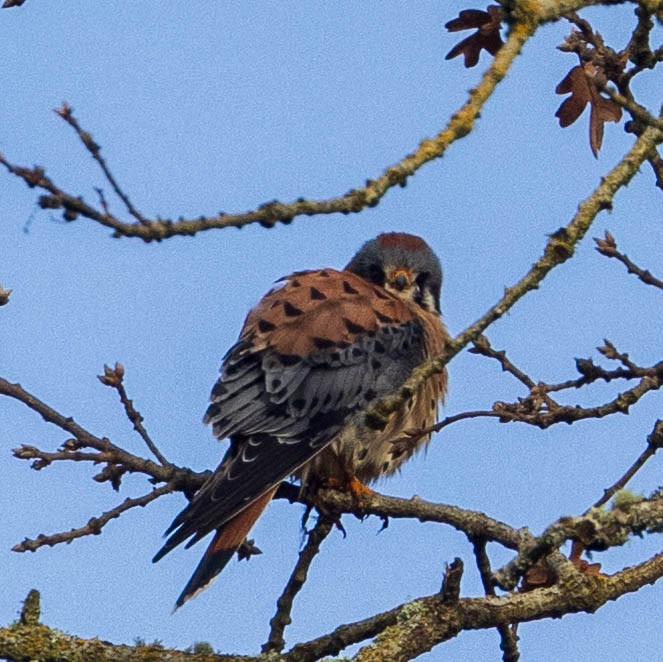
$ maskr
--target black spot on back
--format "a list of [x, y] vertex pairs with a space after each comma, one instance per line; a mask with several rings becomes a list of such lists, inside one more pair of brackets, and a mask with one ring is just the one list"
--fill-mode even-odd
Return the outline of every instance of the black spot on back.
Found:
[[264, 319], [260, 319], [258, 322], [258, 328], [261, 333], [266, 333], [275, 329], [276, 325]]
[[343, 322], [350, 333], [355, 334], [365, 333], [367, 330], [362, 326], [346, 318], [343, 318]]
[[358, 294], [358, 290], [357, 290], [353, 287], [347, 281], [343, 281], [343, 288], [346, 293], [351, 294]]
[[383, 314], [378, 311], [375, 311], [376, 316], [379, 322], [386, 324], [390, 324], [394, 322], [394, 319], [390, 317], [387, 315]]
[[319, 349], [327, 349], [335, 346], [335, 342], [329, 339], [320, 337], [313, 337], [312, 340], [314, 345]]
[[301, 315], [303, 311], [286, 300], [284, 303], [284, 310], [285, 314], [289, 317], [293, 317]]
[[310, 295], [312, 300], [323, 300], [328, 298], [325, 294], [316, 288], [314, 287], [310, 287]]

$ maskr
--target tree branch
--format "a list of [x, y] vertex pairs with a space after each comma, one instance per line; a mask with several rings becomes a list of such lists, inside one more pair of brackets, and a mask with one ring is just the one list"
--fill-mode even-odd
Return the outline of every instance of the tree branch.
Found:
[[277, 602], [277, 612], [270, 621], [270, 633], [267, 641], [262, 647], [262, 652], [267, 653], [272, 651], [281, 652], [286, 644], [283, 636], [285, 629], [291, 622], [291, 612], [294, 600], [296, 596], [306, 582], [308, 571], [314, 558], [319, 552], [321, 544], [333, 529], [334, 523], [330, 518], [320, 515], [313, 529], [309, 532], [306, 544], [300, 553], [299, 558], [291, 575]]
[[613, 236], [610, 232], [606, 231], [603, 239], [595, 238], [596, 249], [600, 254], [610, 258], [615, 258], [626, 266], [628, 273], [635, 275], [643, 282], [663, 290], [663, 282], [654, 276], [647, 270], [642, 269], [634, 263], [624, 254], [619, 251], [615, 240]]
[[20, 619], [8, 627], [0, 628], [0, 658], [12, 662], [24, 662], [28, 660], [39, 660], [45, 662], [81, 661], [93, 660], [97, 662], [144, 662], [148, 660], [159, 660], [159, 662], [259, 662], [257, 657], [238, 655], [214, 655], [167, 649], [158, 643], [148, 644], [141, 643], [134, 646], [116, 644], [96, 638], [85, 639], [67, 634], [39, 623], [39, 593], [34, 590], [29, 593], [22, 610]]
[[[633, 146], [617, 165], [602, 179], [600, 184], [588, 198], [580, 204], [577, 212], [568, 225], [551, 234], [543, 254], [526, 274], [514, 285], [507, 288], [503, 297], [478, 320], [453, 339], [440, 356], [427, 360], [415, 369], [410, 377], [397, 393], [376, 403], [366, 415], [367, 424], [379, 428], [384, 427], [390, 415], [401, 408], [417, 389], [421, 387], [431, 376], [442, 371], [449, 361], [468, 344], [476, 339], [494, 322], [503, 316], [527, 293], [538, 288], [549, 272], [572, 257], [576, 246], [585, 235], [599, 212], [611, 208], [615, 193], [629, 182], [657, 144], [663, 141], [663, 131], [655, 127], [648, 127], [636, 141]], [[496, 61], [504, 49], [499, 51]]]
[[344, 214], [357, 213], [367, 208], [376, 206], [387, 192], [395, 186], [405, 186], [408, 179], [427, 163], [441, 157], [452, 143], [468, 134], [487, 100], [506, 73], [525, 42], [532, 35], [536, 24], [529, 21], [527, 25], [517, 24], [512, 31], [510, 37], [481, 81], [470, 93], [469, 99], [435, 138], [423, 140], [415, 151], [387, 169], [377, 179], [369, 179], [364, 187], [356, 188], [341, 196], [324, 200], [307, 200], [302, 198], [289, 204], [274, 200], [248, 212], [178, 220], [146, 219], [134, 209], [126, 195], [114, 179], [100, 155], [99, 148], [88, 132], [84, 131], [73, 116], [70, 108], [66, 103], [58, 112], [76, 131], [82, 141], [102, 168], [106, 177], [138, 223], [124, 222], [104, 209], [100, 210], [87, 203], [80, 197], [69, 194], [53, 183], [40, 167], [28, 168], [12, 164], [0, 153], [0, 163], [12, 174], [23, 180], [29, 187], [38, 187], [49, 194], [40, 198], [42, 208], [63, 209], [64, 219], [70, 221], [81, 216], [112, 229], [114, 237], [137, 237], [147, 242], [155, 240], [159, 241], [177, 235], [193, 235], [206, 230], [230, 227], [240, 227], [257, 222], [270, 228], [278, 222], [287, 223], [298, 217], [340, 213]]
[[627, 568], [613, 575], [597, 577], [581, 574], [567, 560], [564, 580], [551, 587], [524, 593], [511, 593], [505, 597], [464, 598], [453, 604], [443, 604], [438, 594], [410, 602], [389, 612], [391, 624], [378, 635], [374, 643], [362, 649], [353, 659], [357, 662], [400, 662], [411, 659], [430, 650], [436, 645], [454, 637], [462, 631], [487, 628], [560, 616], [564, 614], [583, 612], [593, 613], [607, 602], [655, 582], [663, 576], [663, 552], [638, 565]]
[[513, 589], [522, 575], [540, 559], [557, 549], [568, 540], [579, 540], [587, 550], [602, 551], [613, 546], [620, 546], [627, 542], [632, 534], [657, 533], [663, 531], [663, 495], [657, 492], [650, 497], [621, 504], [608, 511], [597, 508], [593, 508], [583, 515], [576, 517], [564, 517], [547, 527], [541, 535], [524, 542], [517, 556], [495, 573], [495, 583], [507, 591]]
[[103, 513], [98, 517], [91, 518], [86, 525], [69, 531], [50, 535], [39, 534], [35, 539], [26, 538], [11, 549], [16, 552], [35, 551], [43, 546], [52, 546], [62, 543], [69, 543], [78, 538], [90, 535], [99, 535], [106, 524], [113, 519], [118, 518], [123, 512], [136, 507], [144, 507], [156, 499], [173, 491], [172, 487], [166, 485], [155, 489], [139, 498], [127, 498], [119, 505]]

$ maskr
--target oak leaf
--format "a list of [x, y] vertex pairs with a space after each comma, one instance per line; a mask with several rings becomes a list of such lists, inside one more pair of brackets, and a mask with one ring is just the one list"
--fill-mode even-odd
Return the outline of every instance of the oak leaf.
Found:
[[461, 11], [458, 17], [446, 23], [445, 28], [450, 32], [454, 32], [471, 29], [477, 29], [474, 33], [454, 46], [444, 58], [448, 60], [456, 57], [460, 54], [464, 54], [464, 67], [469, 68], [475, 66], [478, 62], [481, 50], [484, 49], [494, 56], [504, 44], [500, 35], [501, 24], [500, 19], [500, 7], [496, 5], [489, 5], [486, 11], [471, 9]]
[[582, 113], [589, 102], [590, 105], [590, 145], [593, 155], [597, 157], [602, 144], [605, 121], [620, 121], [622, 113], [621, 108], [610, 99], [603, 97], [591, 80], [595, 71], [594, 65], [587, 63], [583, 66], [577, 65], [571, 69], [565, 77], [557, 86], [555, 90], [557, 94], [572, 94], [569, 98], [564, 100], [555, 113], [562, 128], [566, 127], [575, 122]]

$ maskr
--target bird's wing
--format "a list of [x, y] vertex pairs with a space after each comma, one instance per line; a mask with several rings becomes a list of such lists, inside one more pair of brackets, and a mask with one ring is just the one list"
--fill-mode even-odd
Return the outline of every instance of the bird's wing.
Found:
[[409, 306], [379, 287], [349, 272], [323, 270], [294, 274], [266, 295], [247, 317], [239, 339], [224, 358], [220, 377], [213, 389], [205, 421], [212, 424], [217, 438], [230, 437], [230, 446], [220, 465], [168, 529], [169, 539], [155, 557], [156, 561], [188, 538], [190, 545], [222, 526], [266, 494], [314, 456], [340, 432], [350, 418], [369, 407], [372, 401], [396, 390], [424, 357], [424, 329]]

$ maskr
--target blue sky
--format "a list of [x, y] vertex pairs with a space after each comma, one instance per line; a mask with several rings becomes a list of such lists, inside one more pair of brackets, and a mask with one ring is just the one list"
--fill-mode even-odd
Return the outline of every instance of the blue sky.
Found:
[[[553, 90], [576, 60], [556, 49], [568, 28], [561, 24], [540, 29], [485, 108], [474, 132], [370, 210], [359, 215], [301, 219], [269, 231], [255, 225], [151, 244], [110, 238], [108, 231], [83, 219], [69, 224], [35, 206], [35, 192], [0, 172], [0, 283], [14, 290], [10, 304], [0, 310], [0, 372], [94, 432], [144, 452], [113, 392], [95, 379], [106, 363], [123, 362], [128, 391], [165, 456], [199, 470], [216, 465], [223, 450], [200, 421], [221, 359], [235, 339], [246, 312], [278, 277], [301, 268], [344, 265], [364, 241], [387, 229], [421, 234], [439, 254], [444, 267], [443, 312], [454, 335], [476, 319], [539, 257], [548, 235], [566, 222], [632, 142], [619, 126], [608, 125], [598, 161], [589, 152], [587, 116], [562, 131], [553, 115], [561, 100]], [[443, 57], [460, 36], [446, 33], [443, 24], [472, 3], [175, 2], [27, 2], [23, 8], [0, 12], [2, 103], [0, 107], [0, 149], [13, 163], [39, 164], [65, 189], [96, 201], [95, 187], [108, 185], [69, 127], [51, 111], [66, 100], [103, 149], [104, 156], [138, 208], [149, 216], [177, 217], [249, 210], [270, 199], [331, 198], [375, 176], [443, 127], [488, 63], [471, 70]], [[269, 617], [299, 550], [301, 507], [274, 502], [252, 533], [264, 554], [248, 563], [232, 563], [212, 588], [171, 617], [171, 607], [202, 552], [200, 545], [151, 565], [164, 530], [185, 501], [173, 495], [108, 525], [102, 535], [22, 556], [8, 550], [23, 537], [77, 527], [125, 497], [148, 491], [141, 478], [127, 477], [119, 497], [82, 465], [54, 466], [37, 474], [8, 451], [22, 442], [55, 449], [67, 437], [16, 402], [1, 400], [0, 463], [4, 517], [0, 535], [4, 590], [0, 596], [0, 623], [11, 622], [30, 587], [41, 589], [44, 622], [72, 633], [126, 643], [138, 637], [182, 648], [201, 639], [226, 652], [256, 653], [267, 635]], [[661, 407], [661, 394], [651, 394], [627, 416], [540, 431], [486, 420], [451, 425], [396, 477], [377, 486], [382, 491], [474, 508], [536, 532], [562, 515], [582, 513], [641, 451]], [[601, 215], [574, 257], [489, 331], [490, 340], [536, 379], [552, 382], [573, 377], [575, 356], [599, 358], [596, 348], [607, 337], [643, 365], [660, 360], [661, 296], [594, 251], [592, 238], [610, 229], [629, 256], [656, 272], [663, 242], [663, 204], [647, 166], [618, 196], [612, 212]], [[381, 534], [379, 520], [347, 520], [348, 538], [335, 533], [328, 539], [295, 606], [286, 640], [291, 644], [438, 589], [445, 562], [461, 555], [466, 561], [463, 594], [482, 593], [465, 538], [443, 527], [395, 521]], [[523, 659], [647, 659], [660, 644], [661, 588], [654, 585], [597, 613], [520, 626]], [[451, 362], [447, 415], [525, 395], [495, 363], [464, 353]], [[498, 660], [498, 635], [492, 631], [465, 634], [423, 657], [428, 660]], [[632, 6], [586, 11], [607, 40], [625, 44]], [[661, 548], [654, 537], [596, 557], [611, 572]], [[655, 458], [632, 484], [646, 494], [661, 484], [661, 458]], [[603, 402], [623, 385], [570, 394], [570, 404]], [[661, 75], [636, 88], [653, 111], [660, 103]], [[122, 214], [120, 202], [108, 196], [114, 212]], [[495, 566], [509, 558], [495, 549]]]

